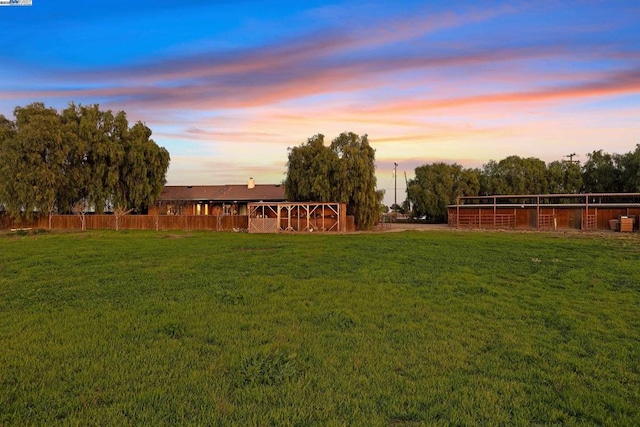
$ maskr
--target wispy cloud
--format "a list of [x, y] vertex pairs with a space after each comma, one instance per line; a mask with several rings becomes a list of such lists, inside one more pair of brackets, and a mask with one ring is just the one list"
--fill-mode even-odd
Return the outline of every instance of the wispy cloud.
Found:
[[[623, 73], [612, 71], [600, 81], [555, 86], [544, 89], [529, 89], [533, 80], [549, 78], [548, 74], [532, 71], [536, 61], [552, 62], [561, 71], [562, 62], [589, 61], [594, 54], [595, 47], [573, 47], [549, 44], [522, 46], [463, 46], [448, 49], [426, 46], [423, 42], [399, 52], [363, 52], [344, 57], [342, 53], [351, 46], [348, 36], [310, 34], [295, 41], [246, 51], [209, 53], [181, 58], [154, 61], [149, 63], [82, 73], [66, 72], [62, 83], [51, 82], [48, 89], [27, 89], [5, 90], [0, 94], [0, 98], [48, 98], [91, 99], [139, 108], [166, 110], [183, 108], [204, 110], [234, 108], [247, 108], [282, 103], [297, 99], [327, 94], [347, 94], [391, 85], [393, 74], [413, 72], [418, 81], [431, 80], [434, 88], [421, 96], [425, 100], [403, 102], [395, 108], [442, 108], [478, 103], [512, 102], [592, 96], [634, 92], [638, 89], [635, 69]], [[528, 68], [519, 80], [514, 75], [508, 83], [522, 86], [518, 91], [499, 91], [464, 97], [433, 98], [428, 92], [435, 92], [451, 71], [470, 75], [468, 87], [475, 86], [484, 79], [478, 79], [501, 65], [509, 69]], [[600, 58], [612, 58], [633, 63], [640, 55], [638, 51], [612, 50], [604, 53]]]
[[[255, 25], [246, 22], [264, 19], [254, 15], [219, 32], [205, 28], [180, 41], [179, 31], [206, 20], [193, 18], [199, 11], [210, 14], [215, 7], [203, 1], [189, 7], [185, 27], [167, 30], [180, 21], [171, 15], [173, 3], [165, 2], [143, 21], [146, 33], [125, 30], [146, 38], [138, 43], [149, 45], [149, 50], [137, 56], [130, 52], [120, 60], [74, 61], [80, 50], [54, 52], [56, 43], [25, 50], [20, 43], [33, 43], [39, 37], [12, 34], [16, 46], [0, 55], [0, 64], [21, 72], [0, 80], [0, 106], [22, 104], [36, 100], [63, 106], [69, 101], [101, 104], [104, 108], [124, 109], [132, 120], [143, 120], [154, 129], [154, 138], [173, 149], [169, 182], [190, 183], [244, 181], [247, 168], [275, 179], [282, 175], [287, 147], [304, 142], [310, 136], [321, 131], [330, 139], [345, 130], [368, 134], [377, 151], [380, 166], [401, 159], [405, 164], [441, 160], [471, 165], [514, 153], [552, 158], [583, 148], [586, 141], [609, 135], [609, 147], [619, 149], [626, 138], [636, 142], [640, 92], [640, 9], [623, 2], [608, 3], [584, 2], [580, 11], [571, 5], [551, 3], [471, 2], [448, 6], [439, 3], [409, 2], [401, 7], [384, 2], [340, 2], [307, 10], [298, 3], [285, 19], [276, 13]], [[129, 23], [136, 21], [135, 14], [121, 10], [95, 23], [122, 19]], [[92, 24], [67, 15], [58, 22], [76, 28], [90, 28]], [[248, 28], [272, 28], [268, 34], [244, 32], [239, 39], [225, 40]], [[111, 56], [118, 56], [117, 44], [105, 39], [99, 47], [111, 48]], [[147, 32], [171, 39], [164, 43], [147, 36]], [[39, 54], [62, 59], [38, 63]], [[227, 10], [243, 10], [233, 2], [226, 2]], [[57, 24], [55, 20], [42, 25], [48, 30]], [[109, 27], [99, 27], [101, 36], [109, 33]], [[122, 43], [122, 36], [114, 30], [114, 38]], [[256, 7], [266, 7], [262, 2], [248, 3]], [[39, 27], [31, 22], [29, 32]], [[43, 13], [33, 19], [46, 19]], [[19, 57], [21, 50], [30, 54]]]

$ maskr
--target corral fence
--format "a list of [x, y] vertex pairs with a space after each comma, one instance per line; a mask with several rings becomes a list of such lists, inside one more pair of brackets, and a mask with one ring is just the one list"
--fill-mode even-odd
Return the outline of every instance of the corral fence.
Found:
[[458, 197], [457, 204], [448, 206], [448, 226], [458, 228], [478, 228], [554, 230], [569, 230], [574, 229], [586, 231], [604, 230], [635, 231], [640, 230], [638, 218], [640, 218], [640, 193], [592, 193], [586, 194], [509, 195]]

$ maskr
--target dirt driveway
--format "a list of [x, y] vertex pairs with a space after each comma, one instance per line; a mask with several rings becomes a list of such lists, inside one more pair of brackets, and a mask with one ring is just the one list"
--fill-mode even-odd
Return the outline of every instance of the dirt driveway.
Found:
[[382, 228], [377, 231], [386, 232], [393, 232], [413, 230], [414, 231], [425, 231], [446, 230], [450, 229], [447, 224], [431, 224], [409, 223], [386, 223]]

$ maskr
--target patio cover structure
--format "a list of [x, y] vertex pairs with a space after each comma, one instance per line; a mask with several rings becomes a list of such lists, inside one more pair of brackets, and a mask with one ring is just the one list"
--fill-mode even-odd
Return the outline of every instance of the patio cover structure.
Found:
[[253, 233], [307, 232], [345, 232], [347, 224], [346, 217], [346, 207], [345, 203], [329, 202], [286, 202], [268, 203], [249, 203], [248, 208], [248, 232]]

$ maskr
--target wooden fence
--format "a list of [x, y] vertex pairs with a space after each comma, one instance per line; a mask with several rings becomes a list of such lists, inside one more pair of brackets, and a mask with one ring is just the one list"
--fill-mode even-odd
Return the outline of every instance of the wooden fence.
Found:
[[[247, 215], [226, 215], [222, 216], [206, 215], [126, 215], [122, 216], [108, 215], [85, 215], [85, 226], [87, 230], [94, 229], [150, 230], [162, 231], [167, 230], [193, 230], [226, 231], [248, 230], [249, 219]], [[15, 221], [10, 217], [0, 214], [0, 230], [21, 229], [49, 229], [49, 217], [44, 217], [36, 219]], [[82, 230], [80, 217], [76, 215], [53, 215], [51, 219], [51, 230]], [[356, 230], [354, 216], [347, 216], [345, 231], [352, 232]]]
[[[115, 229], [138, 230], [200, 230], [219, 231], [248, 230], [248, 216], [244, 215], [209, 216], [183, 215], [126, 215], [122, 216], [110, 215], [85, 215], [85, 229]], [[32, 220], [15, 221], [9, 217], [0, 215], [0, 229], [15, 229], [20, 228], [49, 229], [49, 217], [44, 217]], [[80, 217], [75, 215], [53, 215], [51, 219], [51, 229], [64, 230], [82, 230], [82, 225]]]

